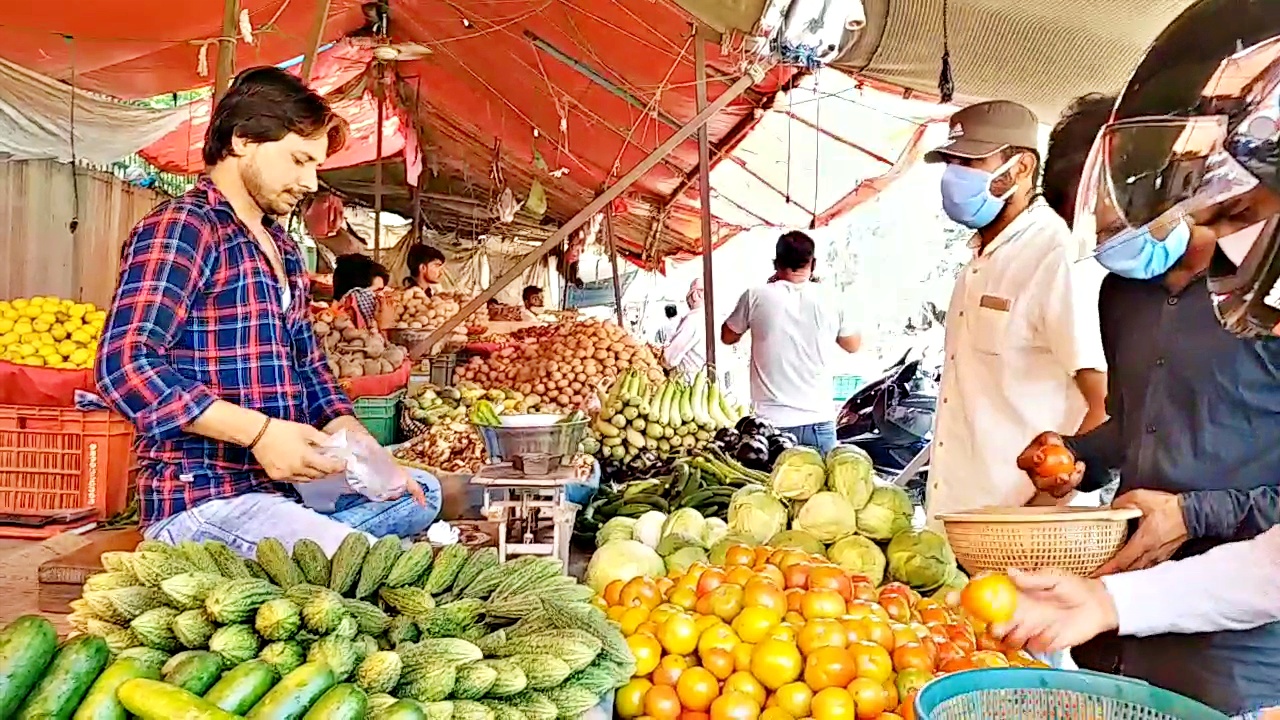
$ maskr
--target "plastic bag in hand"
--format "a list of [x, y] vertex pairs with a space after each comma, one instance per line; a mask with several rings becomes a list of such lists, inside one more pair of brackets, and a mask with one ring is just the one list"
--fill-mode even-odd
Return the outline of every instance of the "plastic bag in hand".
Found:
[[356, 492], [374, 501], [382, 501], [395, 499], [403, 495], [407, 487], [408, 476], [406, 470], [396, 462], [389, 452], [370, 436], [359, 432], [349, 433], [345, 430], [341, 430], [331, 436], [321, 449], [327, 455], [346, 462], [347, 466], [345, 477], [347, 484]]

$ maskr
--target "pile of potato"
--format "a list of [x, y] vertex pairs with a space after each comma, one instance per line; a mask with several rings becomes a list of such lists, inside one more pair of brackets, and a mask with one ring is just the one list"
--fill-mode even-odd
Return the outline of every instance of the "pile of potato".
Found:
[[[449, 292], [438, 292], [429, 297], [420, 287], [412, 287], [399, 292], [398, 302], [399, 308], [395, 328], [430, 331], [440, 326], [447, 320], [457, 315], [462, 306], [474, 298], [478, 293], [472, 294]], [[487, 309], [482, 305], [466, 322], [472, 324], [489, 322]]]
[[485, 358], [475, 357], [455, 371], [455, 383], [472, 382], [488, 388], [510, 388], [525, 395], [534, 395], [561, 408], [582, 408], [600, 387], [606, 387], [624, 370], [634, 367], [655, 383], [662, 381], [663, 373], [651, 350], [633, 338], [611, 321], [579, 319], [523, 330], [519, 333], [526, 342], [520, 347], [506, 347]]
[[314, 333], [327, 354], [329, 369], [340, 379], [346, 379], [386, 374], [396, 371], [407, 358], [406, 348], [388, 342], [376, 329], [357, 328], [349, 317], [325, 309], [314, 317], [312, 325]]

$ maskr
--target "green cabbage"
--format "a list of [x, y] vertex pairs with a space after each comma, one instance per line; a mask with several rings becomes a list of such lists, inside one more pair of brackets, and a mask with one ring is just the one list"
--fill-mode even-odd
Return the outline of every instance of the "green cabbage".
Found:
[[611, 582], [615, 580], [627, 581], [638, 576], [661, 577], [667, 572], [663, 559], [653, 549], [642, 543], [634, 540], [613, 540], [598, 548], [591, 557], [584, 576], [586, 584], [598, 594]]
[[786, 528], [788, 517], [787, 509], [780, 500], [758, 485], [746, 485], [734, 493], [730, 500], [727, 511], [729, 528], [731, 532], [743, 535], [751, 539], [750, 545], [760, 545], [779, 532]]
[[661, 529], [661, 536], [656, 548], [659, 554], [665, 557], [685, 547], [701, 547], [705, 528], [705, 520], [698, 510], [691, 507], [676, 509], [666, 519]]
[[656, 548], [662, 536], [662, 529], [668, 516], [660, 511], [652, 510], [640, 515], [634, 527], [634, 539], [643, 543], [651, 548]]
[[634, 539], [634, 532], [637, 522], [635, 518], [621, 517], [615, 517], [608, 520], [596, 533], [595, 542], [597, 547], [601, 546], [614, 539]]
[[770, 538], [766, 544], [775, 548], [784, 548], [797, 549], [810, 554], [819, 555], [825, 555], [824, 545], [811, 534], [800, 529], [793, 529], [783, 531]]
[[875, 488], [866, 504], [857, 514], [857, 532], [873, 540], [888, 541], [900, 532], [911, 528], [914, 508], [909, 495], [901, 488], [890, 484]]
[[844, 536], [852, 534], [857, 531], [856, 511], [845, 497], [835, 492], [825, 491], [819, 492], [808, 499], [800, 509], [792, 525], [794, 529], [804, 530], [823, 543], [830, 543]]
[[947, 582], [957, 570], [956, 558], [945, 538], [937, 533], [927, 530], [906, 530], [895, 535], [886, 548], [889, 576], [893, 580], [905, 583], [923, 592], [931, 592]]
[[723, 565], [725, 561], [728, 549], [736, 545], [741, 545], [754, 548], [757, 544], [751, 536], [740, 533], [729, 532], [713, 545], [710, 549], [708, 555], [710, 563], [716, 565]]
[[885, 555], [874, 541], [859, 535], [850, 535], [837, 541], [828, 548], [827, 555], [830, 560], [847, 571], [864, 576], [878, 586], [883, 583], [887, 562]]
[[840, 445], [833, 449], [826, 458], [826, 474], [828, 488], [843, 495], [857, 510], [861, 510], [872, 496], [875, 475], [872, 459], [864, 450], [855, 446]]
[[703, 536], [701, 545], [706, 548], [711, 548], [729, 533], [728, 523], [717, 517], [709, 517], [705, 519]]
[[665, 558], [665, 565], [668, 573], [674, 570], [682, 574], [694, 563], [708, 563], [708, 554], [703, 548], [695, 546], [687, 546], [676, 551]]
[[798, 446], [783, 451], [775, 461], [770, 480], [770, 488], [774, 494], [781, 498], [796, 500], [806, 500], [822, 489], [826, 479], [826, 471], [822, 457], [814, 448]]
[[968, 584], [969, 580], [968, 576], [957, 567], [944, 583], [931, 597], [934, 599], [945, 602], [948, 595], [953, 592], [957, 592], [961, 590]]

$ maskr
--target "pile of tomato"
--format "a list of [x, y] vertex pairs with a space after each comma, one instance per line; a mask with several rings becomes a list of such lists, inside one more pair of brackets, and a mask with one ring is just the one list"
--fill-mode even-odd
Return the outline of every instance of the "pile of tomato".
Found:
[[913, 699], [920, 688], [938, 675], [981, 667], [1041, 666], [1024, 651], [1009, 649], [986, 633], [983, 622], [896, 582], [879, 587], [817, 556], [795, 550], [739, 546], [729, 549], [723, 566], [697, 565], [658, 579], [643, 577], [611, 583], [596, 601], [620, 624], [636, 661], [635, 677], [615, 694], [615, 711], [619, 717], [650, 720], [914, 720]]

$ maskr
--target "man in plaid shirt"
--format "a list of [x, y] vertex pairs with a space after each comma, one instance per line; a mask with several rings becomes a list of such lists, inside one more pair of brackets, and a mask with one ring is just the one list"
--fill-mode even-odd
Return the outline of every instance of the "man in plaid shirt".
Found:
[[97, 386], [109, 404], [136, 425], [142, 523], [147, 537], [169, 541], [217, 539], [244, 553], [252, 553], [262, 537], [279, 537], [286, 543], [308, 536], [332, 552], [353, 527], [373, 535], [415, 535], [435, 519], [440, 503], [439, 483], [425, 472], [407, 480], [408, 497], [376, 503], [356, 494], [341, 495], [324, 514], [300, 505], [293, 485], [343, 472], [346, 466], [318, 448], [340, 430], [371, 440], [329, 370], [309, 324], [307, 275], [301, 253], [276, 218], [287, 216], [301, 199], [317, 189], [317, 168], [346, 141], [345, 123], [295, 77], [276, 68], [256, 68], [240, 74], [215, 108], [203, 149], [207, 172], [188, 193], [158, 207], [138, 223], [124, 248], [120, 280], [104, 330], [96, 363]]

